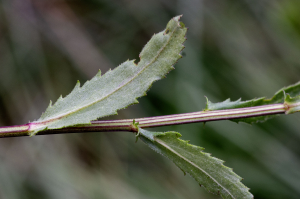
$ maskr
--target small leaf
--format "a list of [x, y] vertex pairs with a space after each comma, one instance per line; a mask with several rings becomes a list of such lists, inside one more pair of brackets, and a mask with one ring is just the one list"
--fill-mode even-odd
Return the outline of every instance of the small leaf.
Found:
[[117, 114], [117, 110], [123, 109], [132, 104], [138, 103], [137, 98], [145, 95], [152, 83], [165, 77], [168, 72], [173, 69], [173, 65], [182, 57], [180, 53], [184, 47], [182, 43], [186, 40], [185, 36], [188, 29], [184, 27], [183, 23], [179, 22], [181, 16], [177, 16], [170, 20], [166, 28], [169, 34], [165, 34], [165, 30], [153, 36], [149, 42], [145, 46], [140, 54], [140, 62], [136, 65], [133, 60], [125, 62], [113, 70], [109, 71], [102, 76], [100, 71], [95, 77], [88, 81], [81, 87], [78, 81], [72, 92], [64, 98], [60, 97], [54, 105], [50, 104], [46, 111], [42, 115], [40, 119], [35, 122], [31, 123], [31, 136], [42, 130], [47, 129], [57, 129], [69, 126], [84, 124], [89, 124], [91, 120], [95, 120], [102, 117]]
[[284, 103], [286, 107], [286, 114], [290, 114], [292, 113], [299, 112], [300, 110], [300, 96], [292, 97], [288, 94], [287, 94], [285, 99], [285, 103]]
[[[230, 99], [228, 99], [222, 102], [216, 103], [214, 103], [210, 102], [207, 98], [207, 102], [205, 111], [220, 110], [239, 108], [253, 107], [257, 106], [275, 104], [281, 103], [281, 104], [285, 103], [287, 95], [287, 93], [289, 97], [296, 97], [300, 95], [300, 82], [299, 82], [295, 84], [281, 89], [277, 92], [275, 94], [271, 99], [266, 99], [265, 97], [246, 101], [241, 101], [241, 98], [236, 101], [230, 101]], [[258, 122], [262, 122], [279, 115], [265, 115], [267, 116], [262, 116], [247, 118], [235, 119], [231, 119], [231, 121], [238, 122], [243, 122], [252, 124], [253, 123]], [[289, 112], [285, 113], [290, 113], [296, 110], [295, 109], [295, 108]]]
[[189, 173], [201, 186], [203, 185], [210, 193], [219, 194], [224, 198], [229, 199], [249, 199], [254, 197], [248, 190], [250, 190], [240, 182], [242, 179], [229, 168], [223, 165], [223, 161], [210, 156], [210, 154], [203, 152], [203, 148], [194, 145], [188, 144], [188, 142], [178, 138], [182, 136], [176, 132], [152, 132], [139, 128], [139, 138], [151, 148], [162, 155], [173, 161], [184, 173]]

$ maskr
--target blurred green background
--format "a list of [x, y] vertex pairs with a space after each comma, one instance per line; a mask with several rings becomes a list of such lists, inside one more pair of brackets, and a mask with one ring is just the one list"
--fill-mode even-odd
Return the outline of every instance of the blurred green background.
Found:
[[[189, 29], [182, 58], [167, 78], [155, 83], [146, 96], [140, 99], [140, 103], [119, 112], [118, 116], [110, 117], [110, 119], [132, 118], [199, 111], [205, 108], [205, 95], [214, 103], [230, 98], [235, 101], [240, 97], [244, 100], [265, 96], [270, 97], [280, 88], [300, 81], [300, 0], [279, 1], [255, 0], [179, 0], [175, 1], [161, 0], [142, 1], [138, 0], [54, 0], [50, 1], [32, 0], [0, 0], [0, 126], [23, 124], [38, 119], [51, 100], [55, 101], [61, 94], [65, 96], [71, 91], [78, 79], [83, 83], [94, 76], [99, 69], [104, 72], [129, 59], [138, 59], [139, 52], [154, 33], [162, 31], [170, 19], [176, 15], [183, 14], [182, 20]], [[99, 199], [172, 199], [195, 198], [215, 199], [221, 197], [210, 194], [190, 177], [185, 175], [170, 161], [151, 150], [140, 141], [135, 144], [135, 137], [132, 133], [122, 132], [109, 132], [107, 133], [85, 133], [0, 139], [0, 198], [7, 199], [27, 198], [32, 199], [84, 198]], [[225, 160], [225, 165], [234, 169], [236, 173], [244, 178], [243, 183], [250, 188], [256, 199], [265, 198], [269, 199], [300, 198], [300, 137], [299, 124], [300, 114], [279, 117], [256, 125], [238, 124], [228, 121], [209, 122], [204, 127], [201, 123], [160, 128], [155, 130], [173, 130], [179, 132], [192, 143], [203, 147], [215, 157]]]

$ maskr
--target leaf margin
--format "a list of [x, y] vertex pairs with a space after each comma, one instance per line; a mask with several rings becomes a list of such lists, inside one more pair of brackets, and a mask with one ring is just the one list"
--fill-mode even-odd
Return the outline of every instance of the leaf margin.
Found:
[[[60, 96], [53, 106], [51, 100], [47, 109], [37, 121], [30, 123], [30, 136], [32, 136], [39, 132], [39, 131], [51, 129], [57, 129], [72, 126], [86, 124], [90, 124], [91, 121], [94, 120], [111, 115], [117, 114], [117, 111], [126, 108], [131, 105], [138, 103], [137, 98], [145, 96], [147, 92], [155, 81], [159, 80], [165, 77], [165, 75], [175, 68], [172, 66], [175, 65], [180, 58], [182, 58], [181, 52], [184, 48], [183, 42], [185, 42], [187, 29], [184, 24], [184, 23], [180, 21], [182, 14], [171, 19], [167, 24], [166, 29], [153, 36], [147, 43], [142, 50], [139, 56], [141, 58], [138, 64], [134, 63], [136, 60], [127, 61], [121, 64], [113, 70], [110, 70], [102, 76], [100, 70], [92, 79], [88, 81], [80, 88], [80, 83], [78, 80], [73, 90], [64, 98]], [[163, 68], [157, 69], [161, 74], [152, 77], [151, 82], [149, 81], [145, 87], [141, 92], [134, 97], [130, 99], [128, 103], [109, 111], [107, 114], [103, 115], [82, 117], [82, 120], [74, 116], [74, 121], [71, 121], [73, 112], [69, 113], [65, 111], [62, 116], [57, 113], [54, 107], [59, 107], [59, 105], [63, 103], [63, 101], [67, 99], [70, 101], [73, 101], [69, 99], [77, 92], [81, 92], [85, 88], [93, 81], [97, 78], [102, 78], [117, 70], [122, 66], [127, 64], [133, 66], [133, 65], [137, 67], [145, 61], [146, 57], [149, 56], [149, 48], [150, 44], [153, 49], [156, 47], [154, 41], [167, 39], [167, 44], [161, 43], [165, 46], [161, 46], [160, 50], [157, 55], [153, 57], [153, 63], [147, 63], [147, 67], [151, 64], [155, 63], [158, 58], [169, 64]], [[166, 60], [160, 56], [164, 54], [169, 53], [174, 50], [172, 57], [166, 57]], [[81, 114], [79, 108], [74, 115], [77, 115]], [[165, 38], [158, 38], [158, 34], [159, 35]], [[167, 32], [167, 30], [171, 30], [169, 35]], [[171, 37], [175, 32], [177, 33], [173, 37]], [[177, 32], [181, 37], [178, 37]]]
[[[203, 152], [204, 148], [194, 145], [189, 144], [189, 141], [178, 139], [182, 136], [180, 133], [172, 131], [164, 132], [154, 132], [148, 131], [138, 127], [138, 132], [137, 136], [147, 145], [152, 149], [158, 153], [171, 160], [177, 167], [183, 171], [184, 175], [187, 173], [196, 180], [201, 187], [203, 185], [208, 192], [215, 194], [220, 195], [224, 198], [233, 199], [238, 199], [242, 198], [247, 199], [252, 199], [253, 195], [249, 191], [247, 187], [241, 183], [242, 178], [234, 173], [232, 169], [223, 165], [224, 161], [217, 158], [213, 157], [208, 153]], [[197, 151], [198, 155], [198, 159], [200, 154], [204, 157], [209, 161], [214, 161], [215, 165], [219, 166], [219, 170], [214, 168], [209, 172], [213, 173], [226, 170], [225, 174], [228, 176], [224, 177], [224, 172], [220, 176], [227, 178], [229, 176], [231, 176], [235, 182], [230, 183], [229, 188], [232, 188], [232, 186], [238, 186], [241, 192], [234, 192], [239, 196], [233, 196], [231, 192], [225, 188], [224, 189], [228, 191], [228, 193], [218, 190], [213, 189], [214, 185], [210, 185], [204, 184], [208, 182], [204, 181], [203, 182], [199, 181], [199, 175], [195, 174], [188, 169], [184, 169], [185, 165], [181, 165], [179, 161], [162, 152], [160, 148], [155, 145], [158, 143], [165, 147], [165, 145], [160, 139], [163, 137], [167, 137], [168, 140], [171, 134], [171, 139], [176, 140], [178, 146], [182, 144], [184, 149], [189, 148], [195, 151]], [[195, 166], [195, 158], [193, 161], [189, 160], [190, 163]], [[215, 182], [218, 184], [217, 179]], [[207, 162], [203, 163], [207, 165]]]
[[[222, 102], [212, 103], [206, 96], [206, 107], [203, 111], [209, 111], [222, 110], [240, 108], [246, 108], [265, 105], [278, 104], [285, 104], [286, 106], [286, 112], [284, 113], [288, 114], [296, 112], [296, 107], [291, 104], [293, 103], [295, 104], [300, 95], [300, 81], [296, 83], [289, 86], [284, 87], [277, 91], [272, 98], [267, 99], [266, 97], [256, 98], [255, 98], [251, 100], [242, 101], [241, 98], [235, 101], [231, 101], [230, 98], [229, 98]], [[274, 114], [276, 115], [270, 115], [253, 117], [249, 118], [229, 119], [229, 120], [237, 123], [242, 122], [250, 124], [252, 124], [260, 122], [264, 122], [269, 119], [270, 119], [280, 115], [278, 114]], [[289, 111], [290, 107], [294, 108]], [[300, 107], [299, 110], [300, 112]]]

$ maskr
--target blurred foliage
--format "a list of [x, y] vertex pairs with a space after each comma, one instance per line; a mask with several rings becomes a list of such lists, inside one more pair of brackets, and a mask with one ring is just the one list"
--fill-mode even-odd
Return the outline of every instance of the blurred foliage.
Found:
[[[299, 81], [300, 67], [300, 1], [234, 0], [215, 1], [201, 0], [155, 0], [149, 1], [127, 0], [112, 1], [104, 0], [55, 0], [49, 1], [27, 0], [0, 0], [0, 126], [22, 124], [37, 119], [46, 108], [50, 100], [55, 101], [61, 93], [64, 96], [70, 92], [77, 80], [84, 82], [94, 76], [100, 68], [104, 72], [128, 59], [138, 59], [139, 52], [153, 34], [162, 30], [171, 17], [183, 14], [182, 20], [189, 28], [184, 55], [167, 78], [154, 84], [146, 97], [140, 99], [140, 103], [120, 112], [114, 119], [162, 115], [198, 111], [205, 108], [205, 95], [213, 102], [223, 101], [228, 98], [235, 100], [241, 97], [245, 100], [263, 96], [270, 97], [279, 89]], [[157, 154], [140, 142], [134, 144], [135, 138], [131, 133], [121, 132], [111, 133], [88, 133], [0, 139], [0, 198], [99, 198], [103, 199], [128, 198], [159, 198], [163, 199], [202, 198], [221, 198], [208, 193], [190, 177], [186, 176], [171, 162]], [[299, 198], [300, 194], [300, 134], [298, 129], [300, 113], [281, 117], [253, 126], [226, 121], [175, 126], [161, 128], [158, 130], [174, 130], [183, 134], [183, 138], [203, 147], [214, 156], [226, 161], [225, 165], [234, 168], [235, 172], [244, 178], [243, 183], [250, 188], [256, 198]]]

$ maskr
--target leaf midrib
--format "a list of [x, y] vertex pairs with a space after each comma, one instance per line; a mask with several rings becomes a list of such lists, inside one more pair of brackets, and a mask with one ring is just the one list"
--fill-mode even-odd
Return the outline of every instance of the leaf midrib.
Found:
[[229, 190], [228, 190], [222, 185], [214, 178], [204, 170], [203, 169], [180, 154], [172, 148], [167, 145], [166, 143], [161, 140], [157, 138], [154, 138], [154, 141], [158, 142], [160, 144], [165, 147], [165, 148], [169, 150], [179, 157], [193, 166], [197, 168], [203, 172], [205, 174], [211, 178], [209, 179], [211, 179], [217, 184], [221, 187], [234, 199], [236, 198], [231, 194]]
[[[158, 51], [159, 53], [153, 58], [151, 62], [146, 65], [145, 67], [141, 68], [141, 70], [137, 73], [131, 79], [121, 86], [120, 86], [112, 92], [100, 99], [94, 102], [90, 103], [87, 105], [75, 110], [59, 116], [57, 116], [53, 118], [46, 120], [42, 121], [44, 122], [40, 122], [38, 123], [52, 122], [56, 120], [60, 119], [67, 116], [79, 111], [93, 105], [107, 98], [119, 90], [124, 87], [135, 79], [147, 68], [153, 63], [154, 63], [161, 54], [161, 53], [166, 47], [169, 43], [174, 33], [179, 27], [177, 27], [169, 34], [171, 34], [165, 45]], [[138, 66], [137, 64], [136, 66]]]

